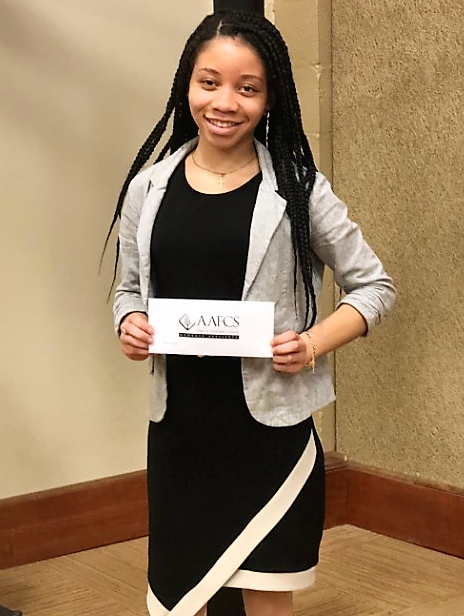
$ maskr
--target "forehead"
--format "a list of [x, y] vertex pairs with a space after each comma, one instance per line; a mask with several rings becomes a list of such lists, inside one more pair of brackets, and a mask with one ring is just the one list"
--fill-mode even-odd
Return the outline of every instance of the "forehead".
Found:
[[208, 68], [216, 68], [221, 71], [221, 66], [225, 68], [234, 68], [238, 71], [242, 72], [251, 72], [260, 76], [265, 75], [265, 68], [256, 50], [249, 44], [238, 37], [232, 38], [233, 37], [218, 36], [206, 42], [200, 50], [196, 58], [195, 65], [195, 69]]

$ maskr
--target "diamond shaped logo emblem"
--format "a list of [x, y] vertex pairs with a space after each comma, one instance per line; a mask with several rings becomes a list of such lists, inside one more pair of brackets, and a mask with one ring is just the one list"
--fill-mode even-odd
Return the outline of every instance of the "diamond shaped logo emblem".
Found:
[[179, 319], [179, 323], [183, 326], [185, 330], [189, 330], [194, 327], [194, 323], [187, 314], [185, 314]]

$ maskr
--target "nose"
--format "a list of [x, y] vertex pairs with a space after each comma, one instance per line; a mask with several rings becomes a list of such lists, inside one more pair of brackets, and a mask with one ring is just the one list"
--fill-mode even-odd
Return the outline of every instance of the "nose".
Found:
[[237, 95], [236, 91], [232, 88], [226, 87], [222, 87], [216, 90], [216, 95], [214, 99], [213, 104], [214, 109], [223, 113], [228, 113], [237, 111], [238, 107]]

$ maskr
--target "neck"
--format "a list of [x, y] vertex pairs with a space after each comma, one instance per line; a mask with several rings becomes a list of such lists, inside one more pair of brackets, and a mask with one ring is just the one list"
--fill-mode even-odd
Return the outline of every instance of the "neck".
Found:
[[236, 168], [252, 159], [256, 154], [253, 141], [242, 146], [232, 149], [223, 149], [212, 147], [208, 144], [204, 144], [200, 140], [195, 151], [195, 160], [203, 166], [208, 168], [218, 173], [226, 173], [232, 169]]

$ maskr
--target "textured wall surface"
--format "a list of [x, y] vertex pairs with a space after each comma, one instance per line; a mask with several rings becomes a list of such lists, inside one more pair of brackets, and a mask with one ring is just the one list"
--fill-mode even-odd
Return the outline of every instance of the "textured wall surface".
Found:
[[365, 0], [333, 0], [334, 178], [335, 191], [349, 204], [352, 214], [394, 278], [400, 295], [393, 315], [370, 339], [360, 341], [336, 354], [337, 397], [337, 448], [354, 460], [402, 473], [464, 487], [464, 364], [461, 357], [464, 340], [464, 279], [462, 262], [464, 257], [464, 67], [464, 8], [461, 0], [385, 0], [379, 3]]
[[[319, 169], [330, 179], [332, 172], [331, 63], [331, 0], [275, 0], [274, 6], [275, 22], [282, 34], [288, 46], [301, 107], [304, 127], [309, 139], [312, 151]], [[316, 425], [326, 450], [333, 450], [335, 446], [335, 406], [333, 404], [315, 414]], [[325, 271], [324, 287], [319, 304], [320, 314], [325, 315], [334, 309], [334, 294], [333, 277], [330, 271]]]

